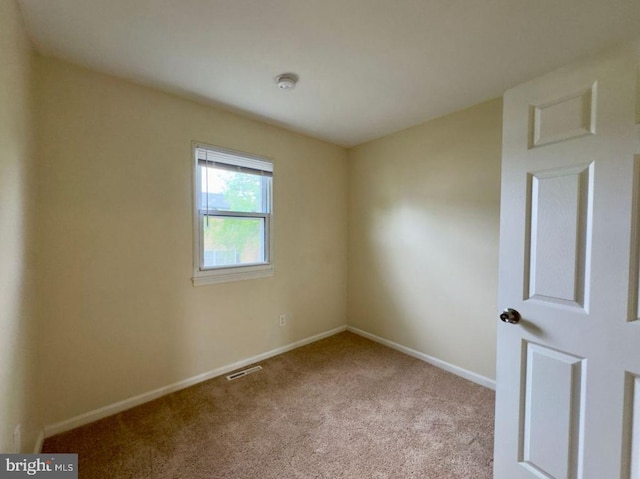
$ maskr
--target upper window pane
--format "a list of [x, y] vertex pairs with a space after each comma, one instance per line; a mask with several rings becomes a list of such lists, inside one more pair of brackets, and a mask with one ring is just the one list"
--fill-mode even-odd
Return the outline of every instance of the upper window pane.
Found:
[[223, 211], [267, 213], [269, 204], [268, 199], [268, 190], [270, 178], [261, 175], [248, 173], [231, 171], [210, 166], [200, 166], [201, 190], [200, 208], [204, 210], [216, 210]]

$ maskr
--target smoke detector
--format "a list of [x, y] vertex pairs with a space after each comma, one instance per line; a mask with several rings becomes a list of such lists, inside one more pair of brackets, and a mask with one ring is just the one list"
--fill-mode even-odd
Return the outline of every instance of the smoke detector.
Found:
[[285, 90], [290, 90], [294, 88], [298, 80], [298, 76], [292, 73], [284, 73], [276, 77], [276, 82], [279, 88]]

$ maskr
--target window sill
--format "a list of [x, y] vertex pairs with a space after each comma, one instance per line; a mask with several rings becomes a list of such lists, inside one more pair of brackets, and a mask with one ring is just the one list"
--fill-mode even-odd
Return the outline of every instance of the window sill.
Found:
[[196, 271], [192, 280], [194, 286], [200, 286], [212, 284], [246, 280], [255, 279], [274, 276], [273, 265], [268, 265], [252, 266], [229, 268], [216, 270]]

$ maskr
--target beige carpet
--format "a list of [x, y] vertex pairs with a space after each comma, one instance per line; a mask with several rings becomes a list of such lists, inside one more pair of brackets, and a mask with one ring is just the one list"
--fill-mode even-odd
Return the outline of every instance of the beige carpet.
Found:
[[492, 475], [494, 392], [351, 333], [345, 332], [262, 362], [264, 370], [230, 382], [224, 377], [214, 379], [105, 419], [46, 440], [43, 452], [79, 452], [79, 477], [88, 479], [137, 478], [235, 478], [239, 479], [344, 478], [362, 479], [375, 478], [490, 479]]

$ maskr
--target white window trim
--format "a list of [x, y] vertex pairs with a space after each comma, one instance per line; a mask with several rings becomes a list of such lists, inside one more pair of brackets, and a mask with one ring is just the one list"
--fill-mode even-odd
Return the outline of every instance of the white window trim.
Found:
[[198, 207], [198, 194], [199, 188], [198, 162], [196, 150], [200, 147], [229, 155], [269, 162], [273, 165], [273, 160], [268, 158], [200, 142], [192, 142], [191, 161], [192, 167], [193, 187], [193, 274], [192, 281], [194, 286], [198, 286], [219, 283], [268, 277], [274, 275], [273, 230], [273, 178], [269, 198], [269, 213], [264, 226], [268, 229], [266, 251], [268, 262], [266, 263], [232, 266], [212, 269], [201, 269], [202, 252], [201, 233], [201, 217]]

